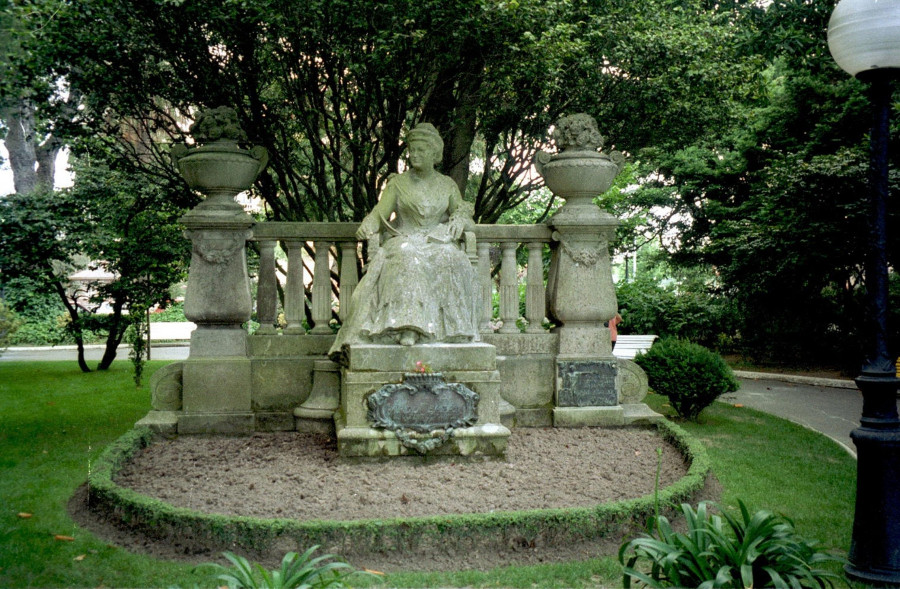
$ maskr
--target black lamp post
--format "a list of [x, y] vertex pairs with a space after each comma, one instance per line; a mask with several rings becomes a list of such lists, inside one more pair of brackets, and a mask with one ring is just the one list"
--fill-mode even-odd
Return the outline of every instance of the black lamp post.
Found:
[[898, 381], [893, 359], [889, 356], [887, 342], [888, 279], [886, 235], [886, 214], [888, 194], [888, 151], [890, 106], [893, 79], [900, 74], [900, 0], [841, 0], [833, 12], [828, 28], [828, 45], [833, 57], [841, 68], [868, 84], [873, 112], [871, 139], [871, 185], [869, 255], [866, 264], [866, 280], [875, 331], [868, 359], [856, 381], [863, 396], [862, 425], [851, 433], [858, 454], [856, 507], [847, 574], [866, 583], [900, 585], [900, 421], [897, 410]]

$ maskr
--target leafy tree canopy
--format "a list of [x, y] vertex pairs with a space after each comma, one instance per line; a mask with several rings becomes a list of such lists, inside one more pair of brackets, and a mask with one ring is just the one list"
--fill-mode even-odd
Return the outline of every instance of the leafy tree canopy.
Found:
[[[739, 40], [731, 12], [696, 1], [600, 2], [585, 0], [444, 0], [372, 2], [360, 0], [317, 0], [301, 3], [278, 0], [85, 0], [76, 3], [30, 0], [46, 17], [27, 39], [25, 64], [18, 64], [29, 80], [63, 79], [82, 99], [83, 108], [75, 116], [54, 119], [69, 137], [103, 137], [117, 147], [122, 163], [154, 179], [175, 176], [166, 154], [167, 144], [185, 139], [183, 120], [198, 107], [235, 106], [252, 142], [268, 147], [272, 163], [256, 185], [273, 218], [283, 220], [357, 220], [374, 205], [385, 178], [399, 168], [404, 130], [423, 119], [435, 123], [445, 138], [444, 170], [464, 188], [482, 222], [492, 222], [539, 184], [527, 174], [530, 157], [545, 140], [548, 128], [559, 115], [583, 110], [595, 115], [616, 148], [634, 153], [650, 145], [663, 149], [691, 144], [731, 117], [731, 101], [743, 98], [753, 63], [734, 52]], [[468, 182], [472, 157], [487, 163], [475, 182]]]

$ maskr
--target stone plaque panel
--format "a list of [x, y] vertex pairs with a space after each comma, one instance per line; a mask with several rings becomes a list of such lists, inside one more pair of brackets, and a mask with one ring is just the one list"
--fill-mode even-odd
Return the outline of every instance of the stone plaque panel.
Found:
[[438, 429], [459, 428], [473, 425], [477, 420], [478, 395], [473, 391], [461, 383], [446, 383], [441, 374], [405, 374], [403, 383], [386, 385], [368, 397], [368, 418], [374, 427], [395, 430], [407, 429], [419, 432], [427, 432]]
[[619, 404], [616, 389], [617, 362], [613, 361], [558, 361], [559, 387], [557, 393], [557, 406], [564, 407], [615, 406]]

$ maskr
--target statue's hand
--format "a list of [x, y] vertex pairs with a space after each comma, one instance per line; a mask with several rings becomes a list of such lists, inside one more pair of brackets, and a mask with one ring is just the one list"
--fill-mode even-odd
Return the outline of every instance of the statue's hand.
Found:
[[380, 224], [378, 219], [370, 215], [365, 217], [358, 228], [355, 235], [358, 240], [365, 240], [376, 234], [380, 228]]
[[460, 239], [462, 235], [465, 230], [466, 226], [465, 220], [458, 218], [451, 218], [448, 223], [448, 231], [452, 240], [456, 241]]

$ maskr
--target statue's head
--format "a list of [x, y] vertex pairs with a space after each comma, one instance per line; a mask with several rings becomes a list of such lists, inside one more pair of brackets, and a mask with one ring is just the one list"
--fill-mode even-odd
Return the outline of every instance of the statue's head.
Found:
[[444, 144], [442, 139], [436, 128], [431, 123], [420, 123], [407, 133], [407, 145], [411, 145], [415, 142], [427, 143], [429, 150], [433, 155], [433, 163], [437, 164], [442, 161]]

